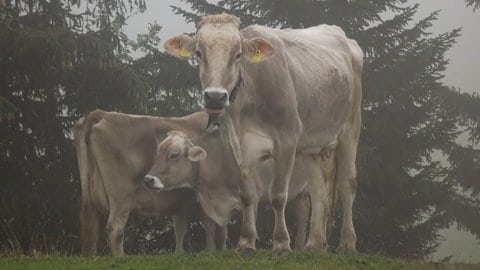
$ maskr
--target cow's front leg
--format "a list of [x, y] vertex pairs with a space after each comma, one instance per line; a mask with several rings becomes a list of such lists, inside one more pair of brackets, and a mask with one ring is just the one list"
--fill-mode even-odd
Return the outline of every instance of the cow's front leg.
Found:
[[284, 140], [281, 144], [277, 144], [274, 155], [274, 178], [270, 185], [269, 192], [269, 198], [274, 212], [275, 220], [273, 236], [273, 251], [279, 253], [287, 253], [291, 252], [290, 243], [290, 239], [285, 220], [285, 208], [287, 200], [289, 183], [292, 173], [295, 158], [296, 140], [288, 143]]
[[173, 216], [174, 225], [176, 242], [175, 249], [175, 254], [183, 254], [184, 252], [183, 243], [184, 245], [184, 238], [186, 231], [187, 221], [186, 219], [185, 208], [182, 208], [180, 211]]
[[216, 245], [215, 241], [216, 237], [216, 225], [214, 221], [206, 215], [204, 215], [204, 227], [205, 231], [206, 247], [206, 251], [212, 252], [216, 250]]
[[258, 238], [256, 227], [256, 216], [258, 204], [258, 197], [256, 185], [253, 175], [252, 170], [252, 166], [244, 166], [240, 165], [241, 174], [240, 187], [240, 191], [242, 210], [242, 223], [239, 241], [237, 245], [238, 250], [243, 253], [250, 253], [256, 250], [255, 242]]
[[218, 244], [218, 249], [223, 251], [224, 250], [226, 249], [226, 243], [228, 235], [228, 232], [227, 225], [221, 225], [223, 226], [219, 226], [219, 234], [218, 232], [219, 237], [217, 237]]

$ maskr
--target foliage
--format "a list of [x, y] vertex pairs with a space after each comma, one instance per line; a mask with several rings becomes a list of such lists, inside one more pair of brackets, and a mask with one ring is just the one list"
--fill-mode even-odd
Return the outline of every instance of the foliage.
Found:
[[480, 8], [480, 0], [465, 0], [466, 4], [467, 2], [467, 7], [472, 7], [474, 11], [475, 11]]
[[137, 42], [132, 45], [135, 49], [145, 52], [144, 56], [138, 59], [133, 62], [133, 68], [143, 76], [143, 80], [149, 84], [148, 101], [149, 114], [165, 116], [177, 116], [198, 111], [200, 107], [197, 100], [201, 97], [199, 89], [200, 83], [198, 79], [196, 68], [192, 63], [180, 60], [166, 53], [158, 51], [161, 43], [157, 35], [161, 28], [158, 24], [154, 23], [149, 25], [149, 33], [138, 35]]
[[478, 130], [480, 101], [477, 96], [465, 94], [443, 85], [441, 80], [448, 61], [444, 55], [453, 45], [460, 32], [459, 28], [437, 36], [429, 35], [428, 30], [439, 13], [433, 13], [418, 22], [411, 21], [419, 6], [408, 6], [404, 0], [360, 1], [277, 1], [273, 0], [239, 1], [226, 0], [213, 4], [206, 1], [183, 0], [191, 6], [191, 11], [176, 7], [175, 12], [185, 17], [187, 21], [196, 22], [204, 15], [226, 12], [239, 16], [244, 26], [256, 23], [281, 28], [302, 28], [323, 23], [340, 25], [349, 37], [357, 40], [366, 54], [363, 83], [364, 92], [363, 125], [358, 161], [359, 179], [359, 189], [355, 207], [357, 232], [360, 250], [371, 253], [378, 253], [410, 258], [425, 258], [435, 250], [439, 242], [439, 229], [448, 227], [455, 221], [479, 236], [477, 229], [480, 225], [478, 199], [460, 191], [460, 187], [478, 194], [479, 151], [471, 146], [462, 145], [460, 135], [474, 142], [478, 142]]
[[[2, 173], [0, 197], [0, 221], [2, 225], [0, 240], [3, 248], [15, 247], [26, 253], [36, 250], [50, 251], [54, 248], [69, 252], [75, 250], [78, 232], [77, 222], [79, 186], [75, 155], [71, 135], [71, 128], [76, 120], [86, 112], [96, 108], [134, 112], [146, 111], [146, 87], [134, 70], [118, 58], [120, 40], [111, 20], [112, 14], [121, 15], [126, 7], [121, 1], [90, 1], [86, 3], [79, 1], [47, 1], [28, 0], [24, 1], [6, 1], [0, 12], [0, 65], [2, 69], [0, 76], [1, 113], [14, 116], [1, 119], [0, 125], [0, 169]], [[86, 5], [85, 13], [77, 13], [83, 7], [82, 3]], [[72, 5], [77, 5], [76, 12], [72, 12]]]

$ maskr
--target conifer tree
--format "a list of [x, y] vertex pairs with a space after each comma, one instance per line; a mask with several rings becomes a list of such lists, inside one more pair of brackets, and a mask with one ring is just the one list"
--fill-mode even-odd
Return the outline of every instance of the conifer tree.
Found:
[[[478, 130], [480, 101], [477, 96], [463, 94], [442, 84], [441, 80], [448, 61], [444, 54], [452, 47], [460, 33], [458, 28], [434, 37], [427, 32], [439, 13], [435, 12], [420, 21], [412, 21], [419, 5], [408, 6], [405, 0], [357, 1], [335, 0], [318, 1], [238, 0], [224, 0], [214, 4], [204, 1], [184, 0], [191, 8], [191, 12], [178, 7], [174, 8], [175, 12], [185, 17], [187, 22], [196, 22], [204, 15], [226, 12], [241, 17], [242, 25], [259, 24], [280, 28], [302, 28], [324, 23], [337, 25], [343, 28], [347, 36], [356, 40], [365, 52], [363, 87], [363, 125], [357, 163], [359, 185], [354, 210], [358, 241], [360, 251], [410, 258], [424, 258], [432, 253], [438, 246], [440, 229], [449, 227], [455, 221], [479, 236], [480, 212], [478, 197], [460, 192], [460, 186], [478, 193], [479, 153], [471, 146], [462, 146], [458, 141], [459, 135], [467, 136], [472, 142], [478, 143]], [[462, 133], [465, 129], [472, 132]]]
[[17, 1], [5, 0], [0, 6], [0, 170], [2, 174], [0, 184], [0, 242], [3, 249], [15, 252], [21, 252], [62, 250], [67, 253], [77, 248], [78, 200], [80, 185], [78, 181], [78, 169], [72, 139], [71, 129], [76, 120], [89, 111], [97, 108], [121, 110], [128, 112], [145, 112], [147, 88], [136, 73], [121, 57], [123, 46], [120, 31], [126, 14], [133, 10], [144, 10], [144, 1], [129, 2], [118, 0], [93, 1], [25, 0]]

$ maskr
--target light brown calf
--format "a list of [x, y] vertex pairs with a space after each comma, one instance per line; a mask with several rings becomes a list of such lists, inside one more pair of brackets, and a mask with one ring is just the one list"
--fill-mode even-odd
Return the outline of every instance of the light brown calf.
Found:
[[114, 256], [124, 256], [123, 241], [124, 229], [130, 212], [134, 211], [143, 216], [160, 216], [169, 215], [173, 216], [175, 225], [176, 242], [175, 253], [183, 253], [183, 238], [186, 230], [185, 207], [193, 205], [195, 196], [192, 190], [176, 190], [160, 192], [153, 191], [143, 186], [143, 178], [150, 169], [154, 159], [157, 140], [163, 140], [171, 129], [179, 129], [193, 136], [198, 135], [207, 124], [207, 115], [203, 113], [197, 113], [184, 117], [177, 118], [142, 116], [131, 115], [97, 110], [80, 119], [75, 126], [74, 131], [75, 143], [80, 173], [82, 194], [80, 217], [82, 254], [87, 255], [94, 255], [97, 250], [97, 245], [100, 222], [104, 216], [108, 216], [106, 227], [108, 235], [109, 245]]

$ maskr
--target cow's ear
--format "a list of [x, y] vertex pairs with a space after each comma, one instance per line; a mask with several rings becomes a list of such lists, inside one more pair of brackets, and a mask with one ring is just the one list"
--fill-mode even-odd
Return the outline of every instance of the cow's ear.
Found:
[[167, 40], [164, 44], [164, 47], [167, 52], [172, 55], [177, 57], [184, 58], [188, 58], [192, 55], [194, 51], [195, 43], [194, 38], [190, 36], [182, 34], [171, 38]]
[[269, 58], [273, 55], [274, 55], [275, 51], [272, 45], [267, 41], [261, 38], [252, 38], [254, 39], [249, 39], [245, 41], [244, 42], [244, 49], [247, 57], [250, 61], [251, 62], [255, 63], [257, 62], [261, 62]]
[[205, 159], [207, 156], [207, 154], [205, 150], [201, 147], [197, 146], [194, 146], [190, 148], [188, 152], [190, 160], [196, 162]]

